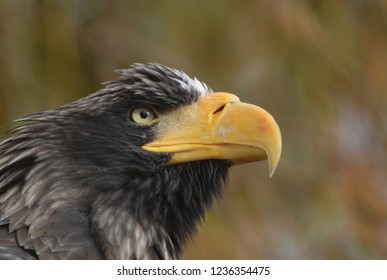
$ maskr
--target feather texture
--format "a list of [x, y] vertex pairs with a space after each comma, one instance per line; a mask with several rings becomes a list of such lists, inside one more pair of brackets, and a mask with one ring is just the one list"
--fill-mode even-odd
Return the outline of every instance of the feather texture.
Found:
[[128, 113], [134, 105], [145, 104], [166, 112], [197, 101], [200, 96], [207, 94], [212, 91], [196, 79], [191, 79], [183, 72], [157, 64], [135, 64], [132, 68], [118, 71], [122, 76], [118, 80], [106, 83], [104, 89], [72, 103], [55, 109], [24, 117], [17, 121], [17, 127], [9, 132], [0, 147], [0, 259], [182, 259], [184, 245], [195, 232], [196, 226], [204, 217], [206, 209], [210, 207], [215, 197], [221, 196], [224, 183], [227, 178], [229, 163], [221, 160], [200, 161], [172, 166], [166, 166], [171, 155], [150, 153], [143, 150], [142, 145], [153, 140], [155, 136], [152, 126], [139, 126], [129, 122]]

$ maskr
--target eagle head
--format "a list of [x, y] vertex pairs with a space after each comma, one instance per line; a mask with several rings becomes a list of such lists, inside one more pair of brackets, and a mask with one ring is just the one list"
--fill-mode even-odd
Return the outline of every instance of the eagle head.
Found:
[[268, 159], [270, 176], [274, 171], [280, 158], [281, 146], [280, 130], [271, 115], [259, 107], [241, 102], [237, 96], [229, 93], [213, 91], [197, 79], [192, 79], [182, 72], [159, 64], [134, 64], [131, 68], [118, 71], [120, 78], [104, 84], [104, 88], [79, 100], [52, 110], [38, 113], [16, 120], [17, 126], [8, 133], [0, 148], [0, 258], [13, 259], [174, 259], [182, 258], [184, 245], [195, 232], [196, 226], [204, 218], [205, 212], [211, 206], [214, 199], [221, 196], [229, 169], [233, 165]]

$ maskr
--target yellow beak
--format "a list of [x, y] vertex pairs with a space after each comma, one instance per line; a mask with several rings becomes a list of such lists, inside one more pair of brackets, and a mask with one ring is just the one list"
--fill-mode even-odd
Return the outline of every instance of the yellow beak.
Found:
[[238, 97], [232, 94], [219, 92], [207, 95], [201, 98], [194, 104], [185, 106], [167, 114], [160, 116], [160, 120], [156, 127], [157, 141], [145, 144], [142, 148], [148, 151], [162, 153], [172, 153], [169, 165], [200, 160], [213, 159], [221, 159], [228, 160], [235, 164], [240, 164], [268, 159], [270, 177], [272, 176], [279, 162], [282, 144], [280, 130], [277, 124], [271, 115], [261, 108], [247, 103], [241, 103]]

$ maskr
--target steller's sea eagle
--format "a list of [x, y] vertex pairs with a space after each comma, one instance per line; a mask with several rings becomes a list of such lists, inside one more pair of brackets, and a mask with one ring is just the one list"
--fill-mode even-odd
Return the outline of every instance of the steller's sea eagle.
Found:
[[55, 109], [27, 116], [16, 121], [17, 126], [6, 134], [0, 145], [0, 259], [178, 259], [183, 257], [183, 249], [188, 240], [195, 232], [197, 224], [203, 219], [206, 209], [210, 208], [214, 199], [221, 196], [231, 165], [268, 159], [271, 176], [279, 161], [281, 150], [281, 138], [279, 128], [271, 115], [259, 107], [241, 102], [237, 96], [223, 92], [215, 92], [196, 79], [191, 79], [183, 72], [155, 63], [144, 64], [134, 64], [131, 68], [117, 71], [122, 76], [117, 80], [105, 83], [104, 88], [79, 100]]

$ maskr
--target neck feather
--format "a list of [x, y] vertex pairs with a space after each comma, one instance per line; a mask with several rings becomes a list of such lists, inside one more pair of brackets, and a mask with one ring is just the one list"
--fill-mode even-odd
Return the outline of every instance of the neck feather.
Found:
[[223, 188], [223, 184], [227, 177], [228, 171], [228, 163], [221, 161], [203, 161], [167, 168], [156, 174], [145, 176], [131, 176], [126, 183], [119, 188], [113, 189], [106, 189], [96, 194], [92, 203], [92, 217], [93, 228], [98, 238], [100, 247], [105, 250], [105, 254], [108, 259], [179, 259], [183, 257], [183, 249], [186, 243], [195, 234], [197, 224], [203, 220], [206, 209], [211, 206], [214, 198], [221, 196]]

